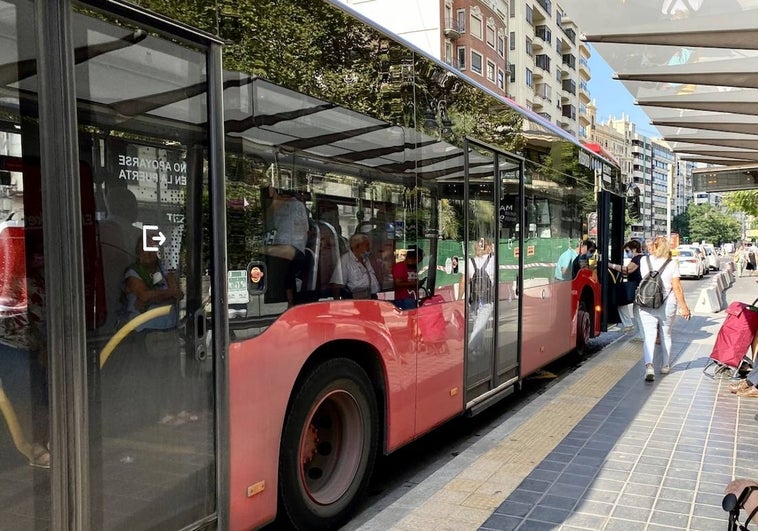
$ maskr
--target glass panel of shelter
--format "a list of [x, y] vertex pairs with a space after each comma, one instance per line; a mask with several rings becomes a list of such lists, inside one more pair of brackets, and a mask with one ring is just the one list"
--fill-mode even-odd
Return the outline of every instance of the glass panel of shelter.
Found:
[[[0, 128], [0, 169], [0, 254], [2, 258], [0, 272], [0, 420], [0, 475], [4, 479], [0, 494], [0, 525], [12, 529], [41, 529], [50, 527], [50, 465], [57, 456], [49, 446], [50, 406], [48, 389], [49, 353], [46, 321], [45, 258], [43, 240], [41, 179], [39, 161], [38, 96], [37, 75], [22, 75], [20, 68], [3, 78], [2, 94], [3, 124]], [[37, 64], [34, 3], [30, 1], [0, 2], [0, 63], [10, 70], [14, 65]]]
[[92, 491], [101, 495], [102, 507], [94, 506], [96, 525], [103, 529], [130, 528], [182, 528], [215, 512], [216, 497], [212, 353], [205, 331], [205, 312], [210, 310], [207, 270], [210, 240], [199, 228], [207, 216], [207, 104], [206, 51], [186, 47], [134, 26], [76, 13], [73, 17], [74, 46], [91, 51], [87, 59], [75, 65], [81, 166], [89, 171], [82, 173], [82, 205], [85, 212], [84, 242], [87, 299], [95, 303], [87, 338], [90, 355], [94, 357], [92, 381], [90, 442], [93, 476]]

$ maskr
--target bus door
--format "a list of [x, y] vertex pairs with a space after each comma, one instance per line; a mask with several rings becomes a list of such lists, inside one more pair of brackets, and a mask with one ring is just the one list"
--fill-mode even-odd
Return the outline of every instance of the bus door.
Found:
[[490, 399], [494, 399], [517, 381], [519, 354], [518, 350], [519, 312], [518, 288], [520, 255], [519, 250], [519, 229], [523, 165], [519, 158], [469, 140], [466, 147], [464, 200], [465, 204], [464, 243], [465, 247], [466, 353], [466, 404], [473, 411]]
[[[88, 331], [87, 342], [90, 354], [90, 433], [92, 489], [101, 499], [93, 505], [93, 529], [181, 529], [213, 517], [216, 509], [215, 405], [213, 355], [207, 324], [212, 309], [209, 276], [210, 261], [209, 140], [207, 49], [180, 44], [153, 33], [77, 13], [73, 21], [75, 45], [116, 41], [123, 44], [76, 66], [80, 156], [93, 169], [89, 193], [96, 195], [95, 207], [84, 218], [96, 220], [98, 234], [96, 254], [101, 261], [104, 322]], [[114, 120], [115, 110], [94, 104], [103, 93], [126, 119]]]

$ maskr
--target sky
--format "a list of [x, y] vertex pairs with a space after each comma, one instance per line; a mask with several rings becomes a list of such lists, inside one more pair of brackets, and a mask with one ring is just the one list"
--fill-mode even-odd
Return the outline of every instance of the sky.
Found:
[[646, 136], [657, 137], [661, 136], [655, 127], [650, 124], [650, 120], [641, 107], [634, 105], [634, 98], [620, 81], [613, 79], [614, 72], [593, 47], [589, 63], [591, 71], [591, 78], [588, 84], [592, 98], [597, 108], [597, 119], [599, 123], [605, 122], [611, 117], [620, 118], [625, 113], [637, 127], [637, 131]]

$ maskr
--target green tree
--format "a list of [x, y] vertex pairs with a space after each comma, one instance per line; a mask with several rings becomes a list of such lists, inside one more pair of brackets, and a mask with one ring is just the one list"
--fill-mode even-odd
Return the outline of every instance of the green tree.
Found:
[[754, 216], [758, 216], [758, 190], [751, 190], [747, 191], [743, 191], [731, 192], [724, 195], [724, 204], [729, 212], [735, 213], [742, 212], [748, 215]]
[[[737, 240], [740, 236], [740, 223], [736, 220], [710, 204], [690, 204], [685, 214], [686, 220], [679, 215], [675, 220], [673, 227], [679, 230], [680, 236], [686, 236], [693, 242], [707, 241], [719, 245], [724, 242]], [[678, 226], [678, 223], [682, 223], [686, 221], [686, 227], [684, 225]], [[681, 228], [686, 228], [686, 232], [682, 231]]]

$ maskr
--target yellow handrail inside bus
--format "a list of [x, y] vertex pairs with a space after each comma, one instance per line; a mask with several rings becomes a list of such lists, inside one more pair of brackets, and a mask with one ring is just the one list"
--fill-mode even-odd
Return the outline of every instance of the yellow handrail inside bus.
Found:
[[31, 462], [33, 458], [32, 445], [28, 443], [23, 434], [21, 429], [14, 409], [3, 390], [2, 384], [0, 384], [0, 409], [6, 422], [14, 444], [20, 453], [22, 454]]
[[102, 369], [115, 348], [127, 335], [135, 329], [149, 320], [169, 314], [174, 306], [170, 305], [165, 305], [148, 310], [132, 319], [119, 329], [111, 338], [103, 348], [99, 356], [99, 367]]

